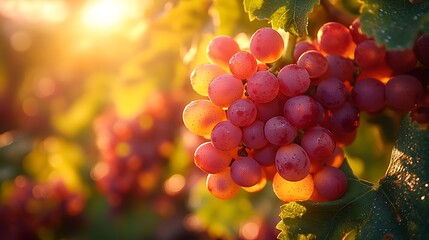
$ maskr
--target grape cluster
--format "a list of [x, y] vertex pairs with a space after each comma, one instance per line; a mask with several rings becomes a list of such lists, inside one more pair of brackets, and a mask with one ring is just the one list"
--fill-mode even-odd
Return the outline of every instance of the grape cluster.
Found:
[[39, 183], [22, 176], [15, 177], [14, 183], [6, 188], [5, 194], [0, 204], [0, 234], [2, 239], [45, 239], [47, 234], [51, 237], [55, 236], [60, 239], [59, 233], [66, 230], [73, 231], [82, 226], [83, 212], [85, 201], [82, 194], [71, 190], [61, 181]]
[[281, 61], [285, 46], [283, 35], [271, 28], [260, 28], [251, 36], [248, 47], [240, 47], [234, 39], [228, 36], [216, 36], [207, 47], [207, 57], [210, 63], [198, 65], [193, 71], [190, 78], [193, 89], [205, 98], [192, 101], [185, 108], [182, 115], [185, 126], [193, 133], [211, 140], [199, 145], [194, 154], [195, 164], [207, 174], [207, 187], [214, 196], [223, 199], [233, 198], [241, 189], [251, 192], [259, 191], [265, 186], [268, 180], [272, 180], [274, 192], [279, 199], [286, 202], [301, 200], [326, 201], [338, 199], [345, 193], [347, 186], [347, 177], [339, 168], [342, 164], [344, 157], [343, 147], [352, 143], [355, 138], [361, 112], [377, 113], [387, 108], [402, 114], [409, 111], [415, 120], [421, 123], [429, 122], [427, 83], [428, 43], [429, 36], [423, 35], [417, 40], [414, 48], [401, 51], [389, 51], [361, 32], [358, 18], [349, 28], [337, 22], [329, 22], [321, 26], [314, 41], [302, 40], [295, 44], [291, 63], [278, 67], [274, 64]]
[[175, 134], [180, 124], [180, 118], [177, 118], [180, 107], [182, 106], [174, 96], [182, 97], [177, 94], [163, 92], [155, 92], [148, 101], [139, 113], [131, 117], [125, 117], [121, 116], [113, 109], [108, 110], [98, 117], [94, 123], [94, 130], [96, 134], [96, 141], [97, 147], [100, 153], [100, 159], [92, 170], [91, 175], [96, 182], [101, 192], [106, 195], [111, 206], [118, 208], [122, 207], [126, 201], [150, 195], [157, 188], [162, 172], [162, 168], [165, 161], [173, 150]]

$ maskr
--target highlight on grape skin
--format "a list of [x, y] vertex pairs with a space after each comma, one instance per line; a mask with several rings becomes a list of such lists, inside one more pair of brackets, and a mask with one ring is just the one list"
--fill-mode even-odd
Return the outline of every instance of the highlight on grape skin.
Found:
[[182, 118], [185, 125], [191, 132], [197, 135], [202, 136], [206, 136], [210, 135], [213, 127], [218, 123], [225, 119], [226, 115], [224, 111], [218, 106], [212, 103], [211, 101], [203, 99], [195, 100], [191, 102], [184, 108]]

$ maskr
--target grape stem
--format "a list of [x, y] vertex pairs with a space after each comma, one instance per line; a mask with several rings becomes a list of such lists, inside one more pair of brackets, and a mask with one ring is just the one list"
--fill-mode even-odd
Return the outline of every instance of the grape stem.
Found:
[[288, 32], [287, 35], [287, 40], [286, 44], [285, 49], [281, 58], [275, 62], [274, 62], [270, 68], [270, 72], [274, 73], [275, 74], [283, 67], [294, 62], [294, 51], [295, 45], [297, 41], [297, 36], [294, 35]]
[[343, 8], [339, 8], [332, 4], [330, 0], [321, 0], [321, 4], [330, 16], [337, 22], [341, 23], [346, 26], [352, 25], [351, 24], [356, 17], [357, 16], [355, 16], [349, 12], [345, 11]]

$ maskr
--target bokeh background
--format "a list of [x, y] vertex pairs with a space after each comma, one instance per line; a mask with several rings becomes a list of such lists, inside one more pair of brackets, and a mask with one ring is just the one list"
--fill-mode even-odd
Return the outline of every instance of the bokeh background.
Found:
[[[233, 200], [223, 201], [212, 197], [205, 187], [205, 175], [193, 165], [193, 150], [205, 140], [190, 133], [184, 128], [181, 118], [183, 107], [192, 100], [202, 98], [192, 91], [188, 77], [197, 64], [208, 63], [204, 48], [214, 36], [223, 34], [233, 36], [239, 41], [247, 41], [255, 30], [269, 24], [263, 21], [249, 21], [241, 0], [72, 0], [1, 0], [0, 5], [0, 238], [5, 240], [28, 239], [274, 239], [279, 231], [275, 228], [282, 203], [275, 196], [270, 185], [258, 193], [240, 192]], [[375, 182], [383, 175], [388, 163], [398, 118], [390, 116], [363, 116], [356, 141], [346, 149], [346, 155], [354, 171], [359, 177]], [[311, 36], [320, 25], [332, 19], [320, 6], [310, 15], [309, 32]], [[358, 14], [359, 1], [349, 0], [336, 3], [352, 14]]]

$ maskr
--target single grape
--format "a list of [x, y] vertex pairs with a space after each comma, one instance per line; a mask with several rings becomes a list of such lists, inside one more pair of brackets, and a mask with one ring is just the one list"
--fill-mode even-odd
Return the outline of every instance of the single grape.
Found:
[[215, 78], [222, 74], [226, 74], [227, 73], [224, 69], [219, 66], [215, 64], [201, 64], [196, 67], [192, 72], [190, 77], [191, 85], [194, 91], [203, 96], [208, 96], [208, 87], [211, 81]]
[[317, 47], [313, 44], [307, 41], [302, 41], [297, 43], [296, 44], [294, 50], [294, 55], [293, 53], [294, 58], [294, 62], [297, 62], [300, 56], [305, 52], [311, 50], [317, 50]]
[[197, 135], [202, 136], [209, 136], [214, 126], [220, 122], [226, 119], [226, 115], [224, 110], [210, 101], [203, 99], [195, 100], [191, 102], [184, 108], [183, 112], [182, 117], [184, 124], [188, 130]]
[[301, 180], [297, 181], [290, 181], [286, 180], [277, 173], [273, 176], [273, 190], [275, 194], [281, 201], [286, 202], [303, 201], [308, 200], [311, 196], [313, 192], [314, 188], [313, 176], [309, 173], [306, 177]]
[[305, 130], [301, 138], [301, 146], [307, 153], [310, 158], [315, 159], [326, 159], [332, 154], [334, 150], [336, 145], [335, 141], [334, 136], [328, 129], [321, 127], [316, 126]]
[[235, 183], [236, 183], [241, 186], [246, 187], [250, 187], [256, 184], [261, 180], [262, 176], [262, 170], [260, 166], [253, 158], [249, 157], [240, 157], [236, 159], [235, 159], [231, 165], [231, 177]]
[[262, 121], [265, 122], [271, 118], [275, 116], [276, 116], [280, 115], [281, 111], [282, 111], [280, 107], [281, 103], [280, 104], [279, 98], [275, 97], [272, 101], [265, 103], [255, 103], [255, 104], [257, 108], [257, 119]]
[[300, 145], [294, 143], [288, 144], [290, 145], [281, 146], [277, 151], [275, 159], [275, 162], [279, 175], [286, 180], [291, 181], [298, 181], [303, 179], [309, 174], [310, 166], [310, 161], [308, 156], [306, 152]]
[[209, 174], [207, 175], [206, 186], [211, 194], [216, 197], [220, 199], [227, 200], [232, 198], [236, 195], [237, 195], [240, 190], [240, 186], [238, 185], [232, 180], [230, 172], [230, 168], [229, 167], [218, 173], [214, 174]]
[[328, 123], [329, 127], [329, 131], [330, 130], [334, 132], [350, 132], [355, 130], [359, 125], [359, 120], [360, 116], [359, 111], [353, 104], [348, 101], [346, 101], [343, 105], [338, 108], [332, 110], [329, 116]]
[[259, 149], [255, 149], [253, 153], [253, 158], [262, 166], [269, 166], [275, 164], [275, 157], [279, 146], [269, 143], [263, 147]]
[[327, 71], [328, 67], [328, 63], [326, 58], [319, 51], [315, 50], [310, 50], [308, 51], [303, 53], [299, 58], [296, 64], [306, 69], [309, 74], [310, 78], [316, 78], [321, 76]]
[[304, 129], [316, 125], [318, 121], [319, 117], [319, 111], [318, 106], [316, 102], [312, 97], [305, 95], [296, 96], [291, 98], [287, 100], [284, 106], [284, 115], [291, 124], [298, 129]]
[[241, 51], [234, 54], [229, 61], [229, 68], [231, 72], [234, 76], [235, 77], [239, 79], [247, 79], [253, 75], [257, 70], [258, 66], [257, 67], [257, 62], [255, 58], [251, 53], [243, 51]]
[[274, 62], [279, 59], [282, 55], [284, 47], [284, 42], [282, 36], [275, 30], [266, 26], [265, 28], [261, 28], [256, 31], [251, 37], [250, 42], [250, 52], [260, 61], [264, 63], [270, 63]]
[[357, 130], [355, 129], [353, 130], [348, 132], [334, 131], [331, 130], [331, 131], [334, 135], [335, 140], [337, 144], [337, 146], [344, 147], [348, 146], [353, 143], [356, 138], [357, 134]]
[[208, 96], [211, 101], [217, 105], [221, 107], [228, 107], [234, 101], [241, 98], [244, 92], [244, 87], [241, 81], [230, 74], [222, 74], [211, 81], [209, 85], [208, 92]]
[[279, 146], [286, 145], [292, 143], [297, 136], [297, 130], [285, 117], [281, 116], [275, 116], [267, 121], [265, 124], [264, 131], [265, 136], [268, 141], [269, 142], [275, 145]]
[[366, 69], [382, 64], [385, 62], [386, 52], [385, 47], [383, 46], [378, 45], [374, 40], [365, 40], [357, 45], [354, 55], [355, 61], [361, 68]]
[[220, 35], [222, 36], [217, 36], [211, 40], [207, 47], [206, 51], [207, 57], [210, 62], [218, 65], [224, 68], [224, 69], [228, 69], [229, 67], [229, 61], [232, 56], [239, 51], [240, 51], [240, 48], [236, 41], [232, 38], [228, 36]]
[[247, 92], [254, 101], [258, 103], [266, 103], [272, 101], [277, 95], [279, 91], [279, 81], [275, 75], [268, 71], [259, 71], [254, 74], [249, 78], [246, 86]]
[[386, 53], [386, 62], [388, 66], [392, 69], [395, 75], [402, 74], [409, 72], [415, 68], [417, 63], [417, 59], [412, 49], [405, 49], [403, 50], [388, 50]]
[[381, 110], [385, 105], [385, 85], [377, 79], [371, 78], [367, 78], [356, 82], [355, 86], [352, 90], [352, 98], [354, 103], [356, 107], [362, 111], [371, 112], [375, 112]]
[[404, 112], [410, 111], [414, 107], [417, 102], [417, 100], [421, 98], [423, 94], [423, 88], [420, 82], [416, 77], [409, 75], [396, 75], [387, 82], [385, 86], [385, 92], [386, 104], [391, 108], [397, 111]]
[[267, 178], [266, 173], [262, 168], [262, 175], [260, 181], [252, 186], [248, 187], [241, 187], [247, 192], [253, 193], [256, 192], [260, 192], [265, 187], [267, 183]]
[[231, 104], [227, 110], [227, 116], [228, 120], [232, 122], [235, 126], [243, 127], [251, 125], [255, 120], [257, 115], [257, 110], [256, 106], [252, 100], [248, 99], [240, 99], [236, 100]]
[[332, 109], [340, 107], [345, 101], [347, 97], [347, 90], [345, 84], [340, 80], [336, 78], [330, 77], [321, 81], [317, 87], [316, 93], [317, 101], [321, 103], [325, 108]]
[[265, 146], [268, 142], [264, 134], [264, 128], [265, 124], [261, 121], [260, 120], [256, 120], [250, 125], [243, 128], [242, 129], [242, 140], [245, 146], [254, 149], [259, 149]]
[[429, 66], [429, 34], [423, 34], [419, 36], [415, 42], [414, 48], [414, 52], [416, 57], [419, 62], [426, 66]]
[[317, 33], [317, 38], [319, 45], [319, 49], [323, 52], [327, 54], [336, 54], [340, 55], [344, 57], [349, 57], [353, 55], [355, 44], [353, 41], [352, 37], [348, 28], [341, 24], [336, 22], [329, 22], [322, 25], [319, 29]]
[[344, 82], [348, 81], [349, 82], [353, 82], [354, 78], [354, 65], [353, 61], [348, 58], [335, 54], [330, 54], [326, 56], [326, 59], [328, 63], [328, 68], [326, 72], [321, 77], [322, 79], [332, 77], [336, 78]]
[[291, 97], [300, 95], [304, 93], [308, 90], [311, 81], [310, 76], [308, 72], [305, 68], [295, 64], [289, 64], [282, 68], [279, 72], [277, 77], [279, 82], [279, 90], [286, 96]]
[[343, 196], [347, 189], [347, 178], [345, 174], [339, 169], [329, 166], [325, 166], [325, 167], [313, 175], [314, 183], [314, 187], [321, 196], [327, 199], [332, 200], [340, 199]]
[[233, 149], [239, 145], [241, 141], [242, 137], [242, 133], [241, 129], [233, 124], [229, 121], [222, 121], [217, 124], [214, 127], [211, 133], [211, 140], [213, 145], [218, 149], [224, 151], [228, 151]]
[[221, 151], [214, 147], [211, 142], [205, 142], [200, 145], [195, 151], [194, 156], [194, 162], [196, 166], [202, 170], [207, 173], [212, 173], [212, 174], [220, 172], [228, 167], [231, 161], [231, 158], [227, 152]]

